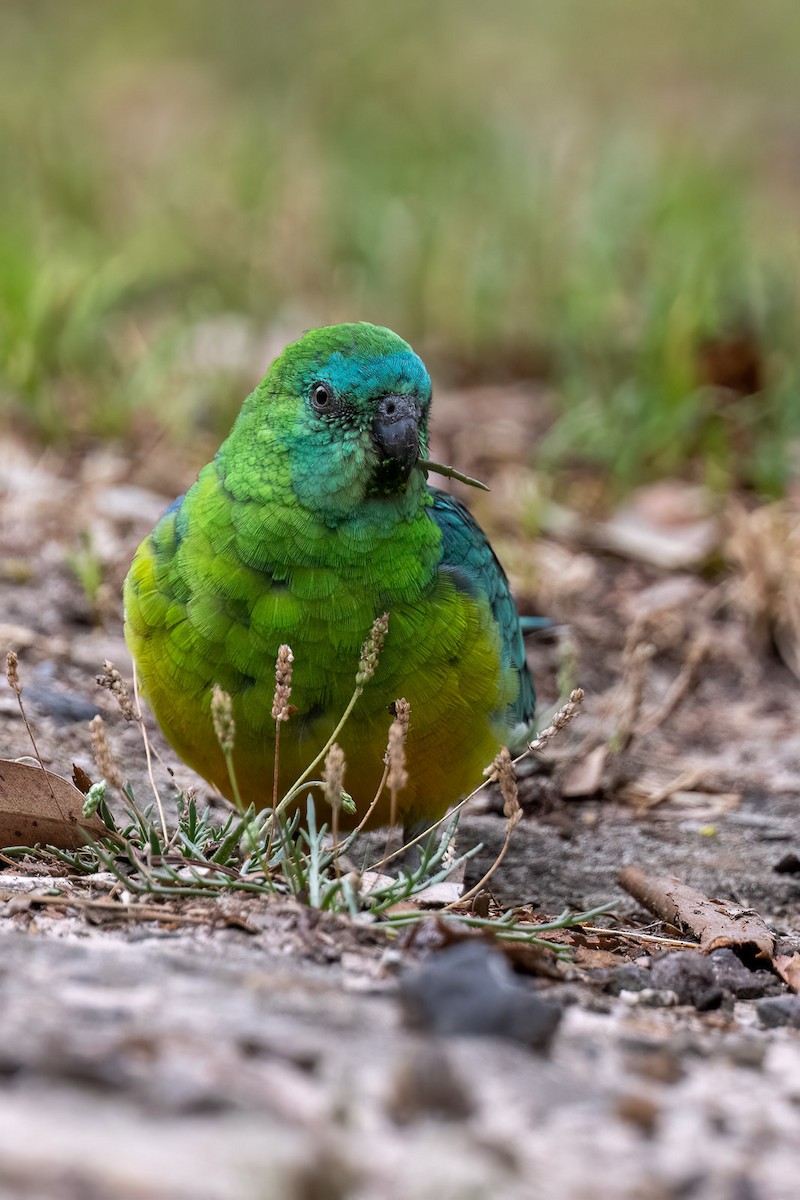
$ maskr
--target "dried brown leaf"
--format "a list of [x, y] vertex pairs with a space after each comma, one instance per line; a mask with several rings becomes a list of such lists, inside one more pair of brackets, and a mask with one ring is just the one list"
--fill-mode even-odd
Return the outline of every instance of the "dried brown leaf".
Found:
[[773, 958], [773, 964], [778, 973], [793, 991], [800, 992], [800, 951], [790, 955], [778, 955]]
[[95, 837], [101, 837], [108, 831], [97, 816], [85, 820], [82, 815], [84, 796], [68, 780], [31, 764], [9, 760], [0, 760], [0, 847], [41, 844], [54, 846], [63, 849], [79, 849], [86, 843], [82, 830]]
[[81, 794], [86, 795], [91, 787], [93, 782], [90, 776], [77, 764], [73, 763], [72, 772], [72, 781]]
[[571, 763], [565, 772], [561, 787], [562, 796], [572, 798], [592, 796], [601, 790], [608, 757], [608, 745], [602, 744]]

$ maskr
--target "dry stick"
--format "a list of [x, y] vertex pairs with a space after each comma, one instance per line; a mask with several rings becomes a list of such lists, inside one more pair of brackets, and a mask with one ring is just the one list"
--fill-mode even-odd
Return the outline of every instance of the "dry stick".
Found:
[[24, 709], [22, 698], [22, 687], [19, 679], [18, 668], [18, 659], [15, 650], [8, 650], [6, 657], [6, 673], [9, 684], [15, 693], [22, 718], [34, 751], [35, 758], [44, 774], [48, 789], [61, 817], [65, 819], [63, 813], [56, 797], [37, 745], [33, 732]]
[[34, 894], [10, 891], [0, 893], [0, 900], [5, 901], [22, 898], [37, 906], [51, 905], [109, 912], [130, 919], [158, 920], [192, 924], [213, 924], [208, 918], [165, 910], [153, 905], [142, 905], [126, 903], [104, 899], [97, 900], [72, 897]]
[[156, 784], [153, 771], [150, 745], [142, 714], [135, 661], [133, 667], [133, 685], [136, 704], [136, 710], [142, 735], [146, 758], [148, 776], [155, 799], [160, 819], [165, 843], [169, 843], [169, 836], [163, 806]]
[[687, 769], [665, 785], [650, 795], [635, 803], [635, 808], [640, 812], [648, 811], [662, 803], [676, 793], [682, 791], [691, 791], [702, 781], [707, 777], [708, 769], [704, 767], [696, 767]]
[[645, 641], [632, 642], [630, 640], [624, 654], [625, 662], [624, 673], [620, 688], [621, 698], [619, 704], [619, 713], [614, 737], [616, 749], [620, 752], [627, 749], [639, 724], [644, 697], [649, 664], [655, 653], [655, 646]]
[[652, 912], [671, 924], [690, 929], [700, 940], [700, 950], [706, 954], [723, 947], [754, 950], [757, 957], [771, 957], [774, 945], [774, 938], [761, 917], [751, 910], [734, 907], [712, 899], [674, 878], [649, 876], [638, 867], [625, 867], [617, 877], [620, 886]]
[[694, 638], [690, 645], [683, 665], [662, 704], [642, 725], [641, 734], [650, 733], [666, 721], [678, 707], [694, 683], [698, 668], [710, 649], [710, 640], [707, 633], [703, 632]]
[[340, 854], [345, 843], [360, 833], [368, 822], [373, 812], [379, 801], [384, 789], [390, 768], [386, 763], [376, 794], [359, 822], [353, 829], [349, 831], [346, 838], [342, 842], [338, 842], [334, 838], [331, 847], [331, 852], [335, 855]]
[[420, 458], [417, 462], [417, 465], [427, 471], [431, 471], [445, 477], [454, 479], [468, 485], [484, 491], [490, 491], [489, 487], [481, 481], [469, 476], [446, 464], [439, 464], [427, 459]]
[[661, 936], [634, 930], [626, 930], [604, 927], [597, 927], [586, 925], [581, 925], [581, 930], [586, 933], [596, 933], [605, 937], [614, 937], [627, 938], [688, 949], [697, 949], [696, 943], [680, 939]]
[[506, 827], [504, 842], [496, 858], [484, 875], [471, 889], [456, 900], [445, 906], [441, 911], [448, 912], [458, 907], [475, 896], [481, 891], [502, 862], [508, 849], [514, 826], [509, 822]]

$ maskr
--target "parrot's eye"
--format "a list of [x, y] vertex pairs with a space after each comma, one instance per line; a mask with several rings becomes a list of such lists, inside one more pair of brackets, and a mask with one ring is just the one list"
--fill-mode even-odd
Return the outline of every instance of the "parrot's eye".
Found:
[[319, 382], [312, 385], [311, 390], [311, 400], [313, 408], [320, 413], [329, 413], [333, 412], [335, 408], [333, 391], [327, 383]]

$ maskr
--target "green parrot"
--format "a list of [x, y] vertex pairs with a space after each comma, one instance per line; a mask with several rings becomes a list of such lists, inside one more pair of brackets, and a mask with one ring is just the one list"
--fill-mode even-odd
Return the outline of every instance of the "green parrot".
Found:
[[[235, 726], [234, 766], [242, 799], [260, 808], [272, 804], [275, 732], [272, 714], [277, 650], [288, 643], [294, 654], [290, 719], [282, 727], [279, 758], [280, 794], [294, 782], [326, 743], [352, 696], [361, 647], [376, 617], [388, 613], [388, 633], [376, 667], [338, 740], [347, 758], [346, 786], [362, 815], [379, 787], [393, 702], [402, 696], [411, 704], [406, 749], [408, 782], [396, 797], [396, 814], [408, 829], [440, 818], [450, 805], [475, 787], [501, 746], [520, 747], [532, 731], [535, 699], [518, 616], [505, 575], [484, 533], [459, 501], [426, 482], [431, 383], [424, 364], [405, 341], [388, 329], [361, 322], [312, 330], [284, 350], [246, 401], [227, 439], [190, 489], [167, 510], [137, 552], [125, 583], [126, 638], [136, 664], [141, 688], [174, 750], [196, 771], [230, 798], [229, 774], [212, 726], [211, 699], [215, 683], [231, 695]], [[375, 808], [372, 825], [387, 822], [389, 798]]]

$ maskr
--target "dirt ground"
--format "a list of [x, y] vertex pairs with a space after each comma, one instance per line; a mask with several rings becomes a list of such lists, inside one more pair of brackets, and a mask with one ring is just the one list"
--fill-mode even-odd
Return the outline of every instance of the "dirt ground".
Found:
[[[163, 920], [116, 916], [82, 903], [109, 894], [108, 878], [78, 881], [0, 863], [0, 1198], [317, 1198], [541, 1197], [545, 1200], [795, 1200], [800, 1184], [800, 1028], [776, 1024], [763, 1006], [791, 995], [768, 969], [722, 978], [715, 1000], [682, 994], [680, 968], [673, 988], [648, 984], [653, 959], [690, 936], [653, 919], [616, 882], [622, 866], [670, 876], [763, 917], [786, 956], [800, 950], [800, 685], [769, 639], [768, 601], [759, 609], [747, 592], [748, 563], [734, 571], [723, 518], [699, 489], [677, 484], [638, 497], [626, 510], [598, 519], [589, 496], [558, 506], [526, 463], [544, 408], [522, 390], [498, 394], [486, 390], [439, 400], [437, 454], [494, 485], [473, 504], [508, 568], [523, 610], [552, 616], [555, 628], [529, 640], [529, 657], [544, 713], [578, 683], [588, 694], [581, 716], [520, 779], [525, 816], [490, 887], [498, 901], [549, 916], [613, 901], [613, 914], [573, 937], [574, 962], [551, 970], [518, 962], [514, 985], [563, 1006], [563, 1018], [547, 1055], [498, 1037], [449, 1036], [410, 1024], [401, 981], [436, 958], [437, 934], [391, 942], [377, 929], [262, 900], [187, 901]], [[38, 454], [11, 440], [0, 455], [0, 646], [18, 650], [27, 708], [46, 764], [67, 776], [73, 762], [94, 774], [87, 723], [102, 711], [119, 762], [136, 787], [145, 779], [141, 739], [93, 679], [106, 658], [127, 672], [118, 589], [136, 543], [197, 467], [156, 446], [134, 461], [117, 449], [89, 447], [69, 457]], [[497, 855], [505, 827], [496, 796], [477, 800], [460, 826], [460, 846], [483, 843], [465, 882], [478, 880]], [[13, 693], [0, 690], [0, 758], [31, 753]], [[194, 781], [152, 728], [152, 737], [179, 786]], [[99, 588], [77, 583], [97, 568]]]

